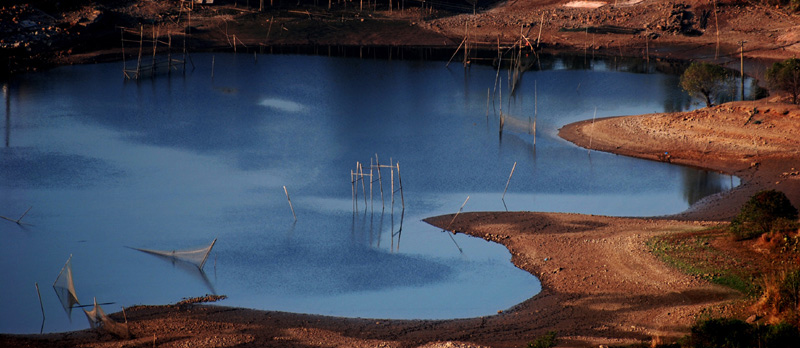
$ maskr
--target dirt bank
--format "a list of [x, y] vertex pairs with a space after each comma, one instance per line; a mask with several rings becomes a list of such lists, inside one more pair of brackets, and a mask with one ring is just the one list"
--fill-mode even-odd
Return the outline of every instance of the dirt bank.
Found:
[[525, 37], [524, 41], [541, 49], [640, 57], [708, 60], [738, 68], [741, 49], [747, 59], [745, 71], [755, 77], [762, 77], [764, 62], [793, 57], [800, 53], [800, 28], [797, 15], [781, 9], [731, 0], [712, 2], [705, 0], [663, 1], [658, 0], [596, 1], [579, 2], [566, 0], [478, 2], [478, 13], [455, 13], [452, 6], [435, 5], [423, 8], [395, 0], [393, 10], [389, 11], [385, 4], [364, 7], [362, 3], [333, 2], [331, 8], [309, 1], [286, 3], [278, 2], [259, 10], [257, 1], [217, 0], [215, 4], [188, 6], [190, 2], [118, 0], [103, 1], [72, 9], [44, 12], [32, 6], [4, 6], [0, 12], [0, 56], [4, 73], [35, 68], [42, 65], [86, 63], [121, 59], [120, 31], [124, 28], [137, 33], [142, 29], [146, 38], [158, 34], [163, 50], [168, 39], [181, 46], [185, 38], [190, 51], [210, 50], [271, 52], [274, 48], [290, 45], [322, 46], [352, 46], [433, 47], [455, 49], [466, 35], [471, 47], [481, 46], [493, 49], [497, 44], [510, 45]]
[[728, 220], [733, 217], [744, 202], [757, 191], [765, 189], [775, 189], [785, 192], [795, 206], [800, 206], [800, 136], [800, 110], [797, 106], [781, 102], [780, 98], [774, 97], [769, 99], [752, 102], [735, 102], [689, 112], [659, 114], [590, 120], [568, 125], [560, 129], [560, 136], [582, 147], [588, 147], [591, 139], [592, 149], [630, 156], [711, 169], [740, 177], [743, 183], [734, 190], [705, 198], [686, 212], [676, 215], [675, 218], [694, 220]]

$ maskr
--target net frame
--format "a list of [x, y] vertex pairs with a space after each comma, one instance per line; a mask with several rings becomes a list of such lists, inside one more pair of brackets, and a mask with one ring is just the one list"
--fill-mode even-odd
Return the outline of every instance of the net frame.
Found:
[[53, 287], [59, 300], [70, 318], [72, 309], [76, 304], [80, 304], [80, 301], [78, 300], [74, 284], [71, 262], [72, 255], [71, 254], [62, 268], [53, 284]]
[[191, 249], [176, 250], [168, 251], [156, 250], [152, 249], [134, 248], [133, 249], [147, 253], [172, 259], [189, 263], [195, 265], [198, 269], [202, 270], [217, 240], [216, 237], [208, 246]]
[[92, 329], [100, 329], [118, 337], [125, 338], [130, 337], [130, 333], [127, 321], [123, 323], [117, 322], [108, 316], [98, 304], [95, 296], [93, 299], [93, 305], [91, 310], [83, 310], [87, 318]]

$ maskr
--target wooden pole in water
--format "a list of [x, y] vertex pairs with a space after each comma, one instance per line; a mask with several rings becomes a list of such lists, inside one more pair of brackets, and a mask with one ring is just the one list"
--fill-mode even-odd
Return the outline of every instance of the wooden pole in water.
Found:
[[140, 39], [139, 52], [137, 62], [136, 78], [138, 79], [140, 77], [141, 71], [141, 66], [143, 47], [143, 25], [141, 25], [140, 28]]
[[127, 78], [126, 58], [125, 55], [125, 44], [124, 33], [125, 29], [121, 27], [121, 39], [123, 66], [123, 75]]
[[517, 162], [515, 161], [512, 167], [512, 169], [508, 178], [501, 200], [503, 200], [510, 182], [511, 178], [513, 175]]
[[466, 40], [466, 37], [465, 37], [457, 48], [456, 50], [448, 61], [446, 65], [446, 67], [448, 67], [450, 63], [457, 54], [457, 53], [461, 47], [465, 44]]
[[391, 187], [390, 185], [391, 193], [391, 202], [393, 208], [394, 202], [394, 168], [392, 164], [393, 163], [391, 157], [390, 160], [390, 175]]
[[214, 54], [213, 56], [212, 54], [212, 60], [211, 75], [212, 80], [214, 77], [215, 58]]
[[365, 206], [365, 211], [367, 207], [367, 198], [364, 180], [363, 166], [359, 161], [358, 166], [358, 168], [361, 182], [362, 186], [362, 190], [364, 198]]
[[445, 230], [449, 230], [450, 228], [450, 227], [460, 213], [467, 202], [470, 198], [470, 196], [468, 196], [455, 215], [451, 221], [447, 226], [445, 229]]
[[153, 51], [151, 69], [151, 76], [154, 76], [155, 72], [156, 64], [157, 41], [157, 36], [156, 27], [154, 24], [153, 29]]
[[295, 212], [293, 208], [293, 205], [290, 199], [286, 186], [283, 186], [287, 199], [287, 201], [288, 201], [295, 221], [297, 221], [297, 218]]
[[385, 207], [384, 195], [383, 191], [382, 184], [381, 167], [379, 163], [378, 155], [376, 152], [375, 156], [376, 160], [376, 165], [378, 173], [379, 179], [379, 187], [381, 195], [382, 202], [382, 206]]
[[465, 23], [465, 38], [464, 53], [462, 65], [465, 69], [467, 66], [469, 50], [469, 46], [468, 37], [469, 37], [468, 26], [466, 22]]
[[171, 35], [172, 34], [168, 33], [168, 60], [167, 58], [168, 64], [168, 74], [171, 74], [172, 68], [172, 63], [171, 44]]
[[538, 48], [540, 43], [541, 36], [543, 27], [544, 13], [545, 12], [542, 12], [541, 17], [539, 30], [539, 34], [538, 34], [536, 47]]
[[265, 41], [265, 44], [268, 44], [271, 31], [271, 28], [274, 21], [274, 16], [272, 16], [269, 22], [268, 30]]
[[191, 31], [191, 13], [189, 13], [188, 16], [188, 28], [185, 28], [183, 32], [183, 50], [182, 54], [183, 58], [182, 65], [183, 73], [185, 76], [186, 68], [187, 53], [186, 44], [187, 38], [189, 35]]

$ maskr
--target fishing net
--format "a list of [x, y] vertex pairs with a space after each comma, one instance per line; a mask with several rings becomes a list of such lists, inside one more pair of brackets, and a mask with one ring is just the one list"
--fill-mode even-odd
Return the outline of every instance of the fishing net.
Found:
[[71, 263], [71, 259], [72, 255], [71, 254], [60, 272], [53, 285], [53, 287], [63, 307], [69, 316], [71, 317], [71, 313], [72, 309], [75, 305], [80, 303], [77, 297], [74, 285]]
[[108, 316], [97, 303], [96, 298], [94, 298], [94, 303], [91, 310], [84, 310], [90, 325], [94, 329], [100, 329], [110, 333], [116, 336], [125, 338], [130, 336], [127, 322], [123, 323], [118, 323]]
[[155, 255], [193, 264], [202, 270], [203, 267], [217, 239], [214, 239], [210, 245], [203, 247], [194, 249], [178, 250], [166, 251], [146, 249], [134, 248], [133, 249]]

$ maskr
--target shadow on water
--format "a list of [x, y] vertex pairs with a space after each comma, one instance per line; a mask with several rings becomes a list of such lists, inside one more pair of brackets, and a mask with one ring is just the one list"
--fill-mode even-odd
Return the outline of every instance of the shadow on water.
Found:
[[687, 202], [691, 205], [695, 204], [703, 198], [714, 194], [728, 190], [739, 185], [739, 179], [731, 176], [709, 171], [700, 171], [682, 167], [683, 195]]

